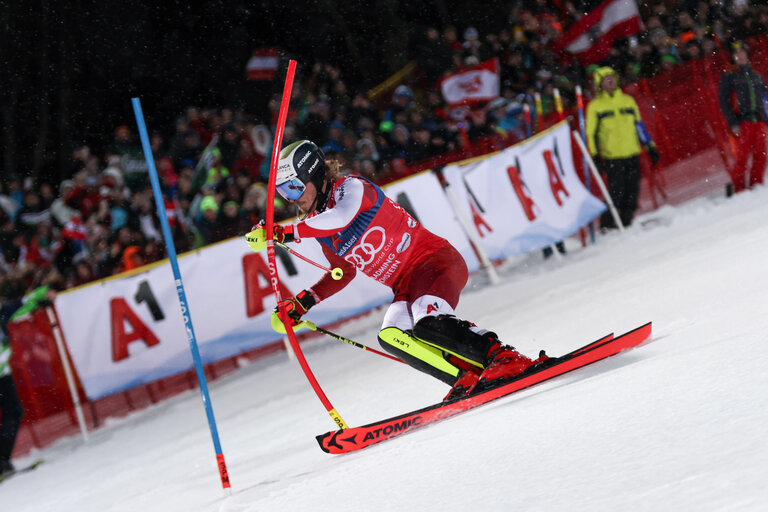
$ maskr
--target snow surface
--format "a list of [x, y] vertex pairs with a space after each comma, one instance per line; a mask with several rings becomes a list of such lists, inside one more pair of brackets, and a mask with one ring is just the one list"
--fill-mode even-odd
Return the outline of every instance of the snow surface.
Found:
[[[87, 446], [79, 437], [68, 438], [15, 463], [20, 466], [42, 457], [47, 461], [36, 470], [0, 484], [0, 502], [4, 511], [218, 511], [409, 510], [432, 511], [494, 510], [537, 511], [698, 511], [767, 510], [768, 431], [768, 268], [768, 187], [730, 198], [705, 198], [645, 215], [623, 236], [612, 232], [584, 250], [572, 239], [568, 257], [544, 261], [538, 253], [509, 262], [501, 268], [502, 284], [492, 287], [476, 276], [462, 298], [458, 313], [532, 355], [542, 347], [555, 356], [611, 332], [622, 333], [650, 320], [654, 322], [652, 339], [636, 349], [464, 414], [352, 454], [331, 457], [320, 450], [313, 436], [333, 429], [333, 424], [295, 362], [283, 354], [260, 360], [211, 385], [212, 400], [234, 491], [228, 498], [222, 491], [199, 391], [191, 391], [96, 430]], [[361, 425], [440, 401], [447, 386], [412, 369], [324, 337], [305, 344], [305, 353], [326, 394], [348, 424]], [[340, 327], [340, 333], [378, 348], [376, 334], [382, 311]]]

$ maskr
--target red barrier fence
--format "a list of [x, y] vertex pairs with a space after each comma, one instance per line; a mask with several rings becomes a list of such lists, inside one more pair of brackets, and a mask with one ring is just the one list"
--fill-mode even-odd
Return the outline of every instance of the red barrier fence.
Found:
[[[25, 413], [14, 451], [15, 456], [26, 454], [34, 447], [41, 448], [62, 437], [79, 434], [79, 430], [72, 397], [69, 391], [62, 363], [45, 309], [38, 309], [30, 315], [9, 324], [9, 333], [13, 355], [11, 361], [12, 372]], [[88, 429], [93, 429], [103, 424], [106, 418], [123, 416], [198, 386], [195, 370], [191, 370], [94, 401], [87, 400], [79, 379], [76, 384]], [[233, 357], [227, 358], [205, 366], [206, 377], [212, 381], [239, 368], [241, 358], [251, 360], [282, 350], [282, 344], [278, 342]]]
[[[734, 145], [718, 104], [718, 83], [729, 62], [729, 54], [722, 53], [712, 57], [686, 63], [663, 75], [627, 86], [624, 90], [634, 96], [662, 157], [660, 165], [651, 170], [647, 157], [643, 157], [644, 174], [639, 211], [650, 211], [662, 204], [678, 204], [695, 197], [720, 191], [729, 180], [726, 170], [733, 159]], [[44, 310], [39, 310], [26, 318], [10, 324], [9, 331], [13, 349], [12, 370], [26, 412], [14, 455], [26, 454], [32, 447], [43, 447], [61, 437], [79, 433], [76, 418], [50, 324]], [[197, 386], [194, 371], [186, 372], [92, 402], [86, 399], [79, 381], [77, 385], [89, 429], [97, 427], [108, 417], [121, 416]], [[500, 150], [514, 142], [497, 137], [489, 137], [445, 155], [408, 166], [397, 162], [394, 180], [421, 170]], [[251, 359], [282, 349], [282, 344], [277, 343], [206, 366], [206, 377], [214, 379], [237, 369], [240, 356]], [[768, 70], [768, 36], [749, 42], [753, 67], [765, 75]], [[557, 123], [557, 113], [544, 120], [544, 127]]]
[[[657, 208], [662, 203], [675, 204], [721, 189], [728, 180], [727, 172], [735, 158], [735, 144], [719, 106], [718, 89], [721, 75], [727, 70], [731, 62], [731, 55], [724, 50], [713, 56], [684, 63], [664, 74], [625, 86], [624, 90], [635, 98], [644, 120], [661, 154], [661, 163], [651, 170], [649, 158], [642, 156], [644, 175], [640, 209], [646, 211]], [[394, 179], [431, 167], [458, 161], [501, 149], [515, 142], [496, 137], [489, 137], [435, 158], [407, 166], [401, 165]], [[768, 75], [768, 35], [748, 40], [751, 62], [754, 68], [765, 76]], [[557, 112], [552, 112], [542, 120], [544, 129], [560, 121]], [[573, 109], [566, 114], [575, 118], [577, 112]]]

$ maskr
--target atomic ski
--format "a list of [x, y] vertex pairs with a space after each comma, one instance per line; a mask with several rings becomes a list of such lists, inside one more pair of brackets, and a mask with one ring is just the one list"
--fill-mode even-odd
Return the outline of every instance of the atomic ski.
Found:
[[332, 454], [339, 454], [357, 450], [465, 411], [540, 383], [601, 360], [638, 345], [647, 339], [651, 333], [651, 322], [618, 337], [606, 336], [560, 357], [550, 359], [515, 378], [488, 390], [436, 404], [398, 416], [359, 427], [343, 429], [315, 436], [322, 450]]

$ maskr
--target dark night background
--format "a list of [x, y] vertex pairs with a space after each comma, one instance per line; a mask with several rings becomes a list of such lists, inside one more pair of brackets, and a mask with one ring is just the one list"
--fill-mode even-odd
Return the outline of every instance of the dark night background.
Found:
[[266, 45], [279, 46], [285, 58], [297, 58], [300, 71], [319, 59], [340, 66], [348, 83], [363, 90], [373, 87], [406, 64], [426, 25], [454, 24], [460, 31], [472, 24], [481, 30], [497, 30], [505, 24], [511, 3], [500, 1], [472, 1], [459, 5], [441, 0], [419, 1], [378, 0], [337, 2], [328, 0], [310, 2], [212, 1], [199, 6], [173, 0], [152, 5], [114, 0], [50, 2], [34, 0], [0, 6], [2, 77], [0, 87], [2, 98], [2, 172], [58, 179], [60, 164], [70, 158], [73, 144], [86, 143], [97, 152], [111, 142], [115, 127], [123, 123], [136, 130], [129, 98], [139, 95], [150, 130], [172, 131], [174, 119], [189, 105], [243, 107], [246, 112], [261, 113], [271, 92], [282, 90], [283, 68], [274, 82], [258, 84], [245, 81], [245, 66], [254, 48]]

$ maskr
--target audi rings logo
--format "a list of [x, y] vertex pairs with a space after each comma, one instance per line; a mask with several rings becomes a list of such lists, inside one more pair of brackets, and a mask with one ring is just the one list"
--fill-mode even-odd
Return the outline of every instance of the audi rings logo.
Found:
[[352, 263], [358, 268], [362, 270], [369, 264], [374, 261], [377, 254], [384, 246], [386, 239], [386, 233], [383, 228], [377, 226], [367, 231], [360, 242], [344, 259]]

